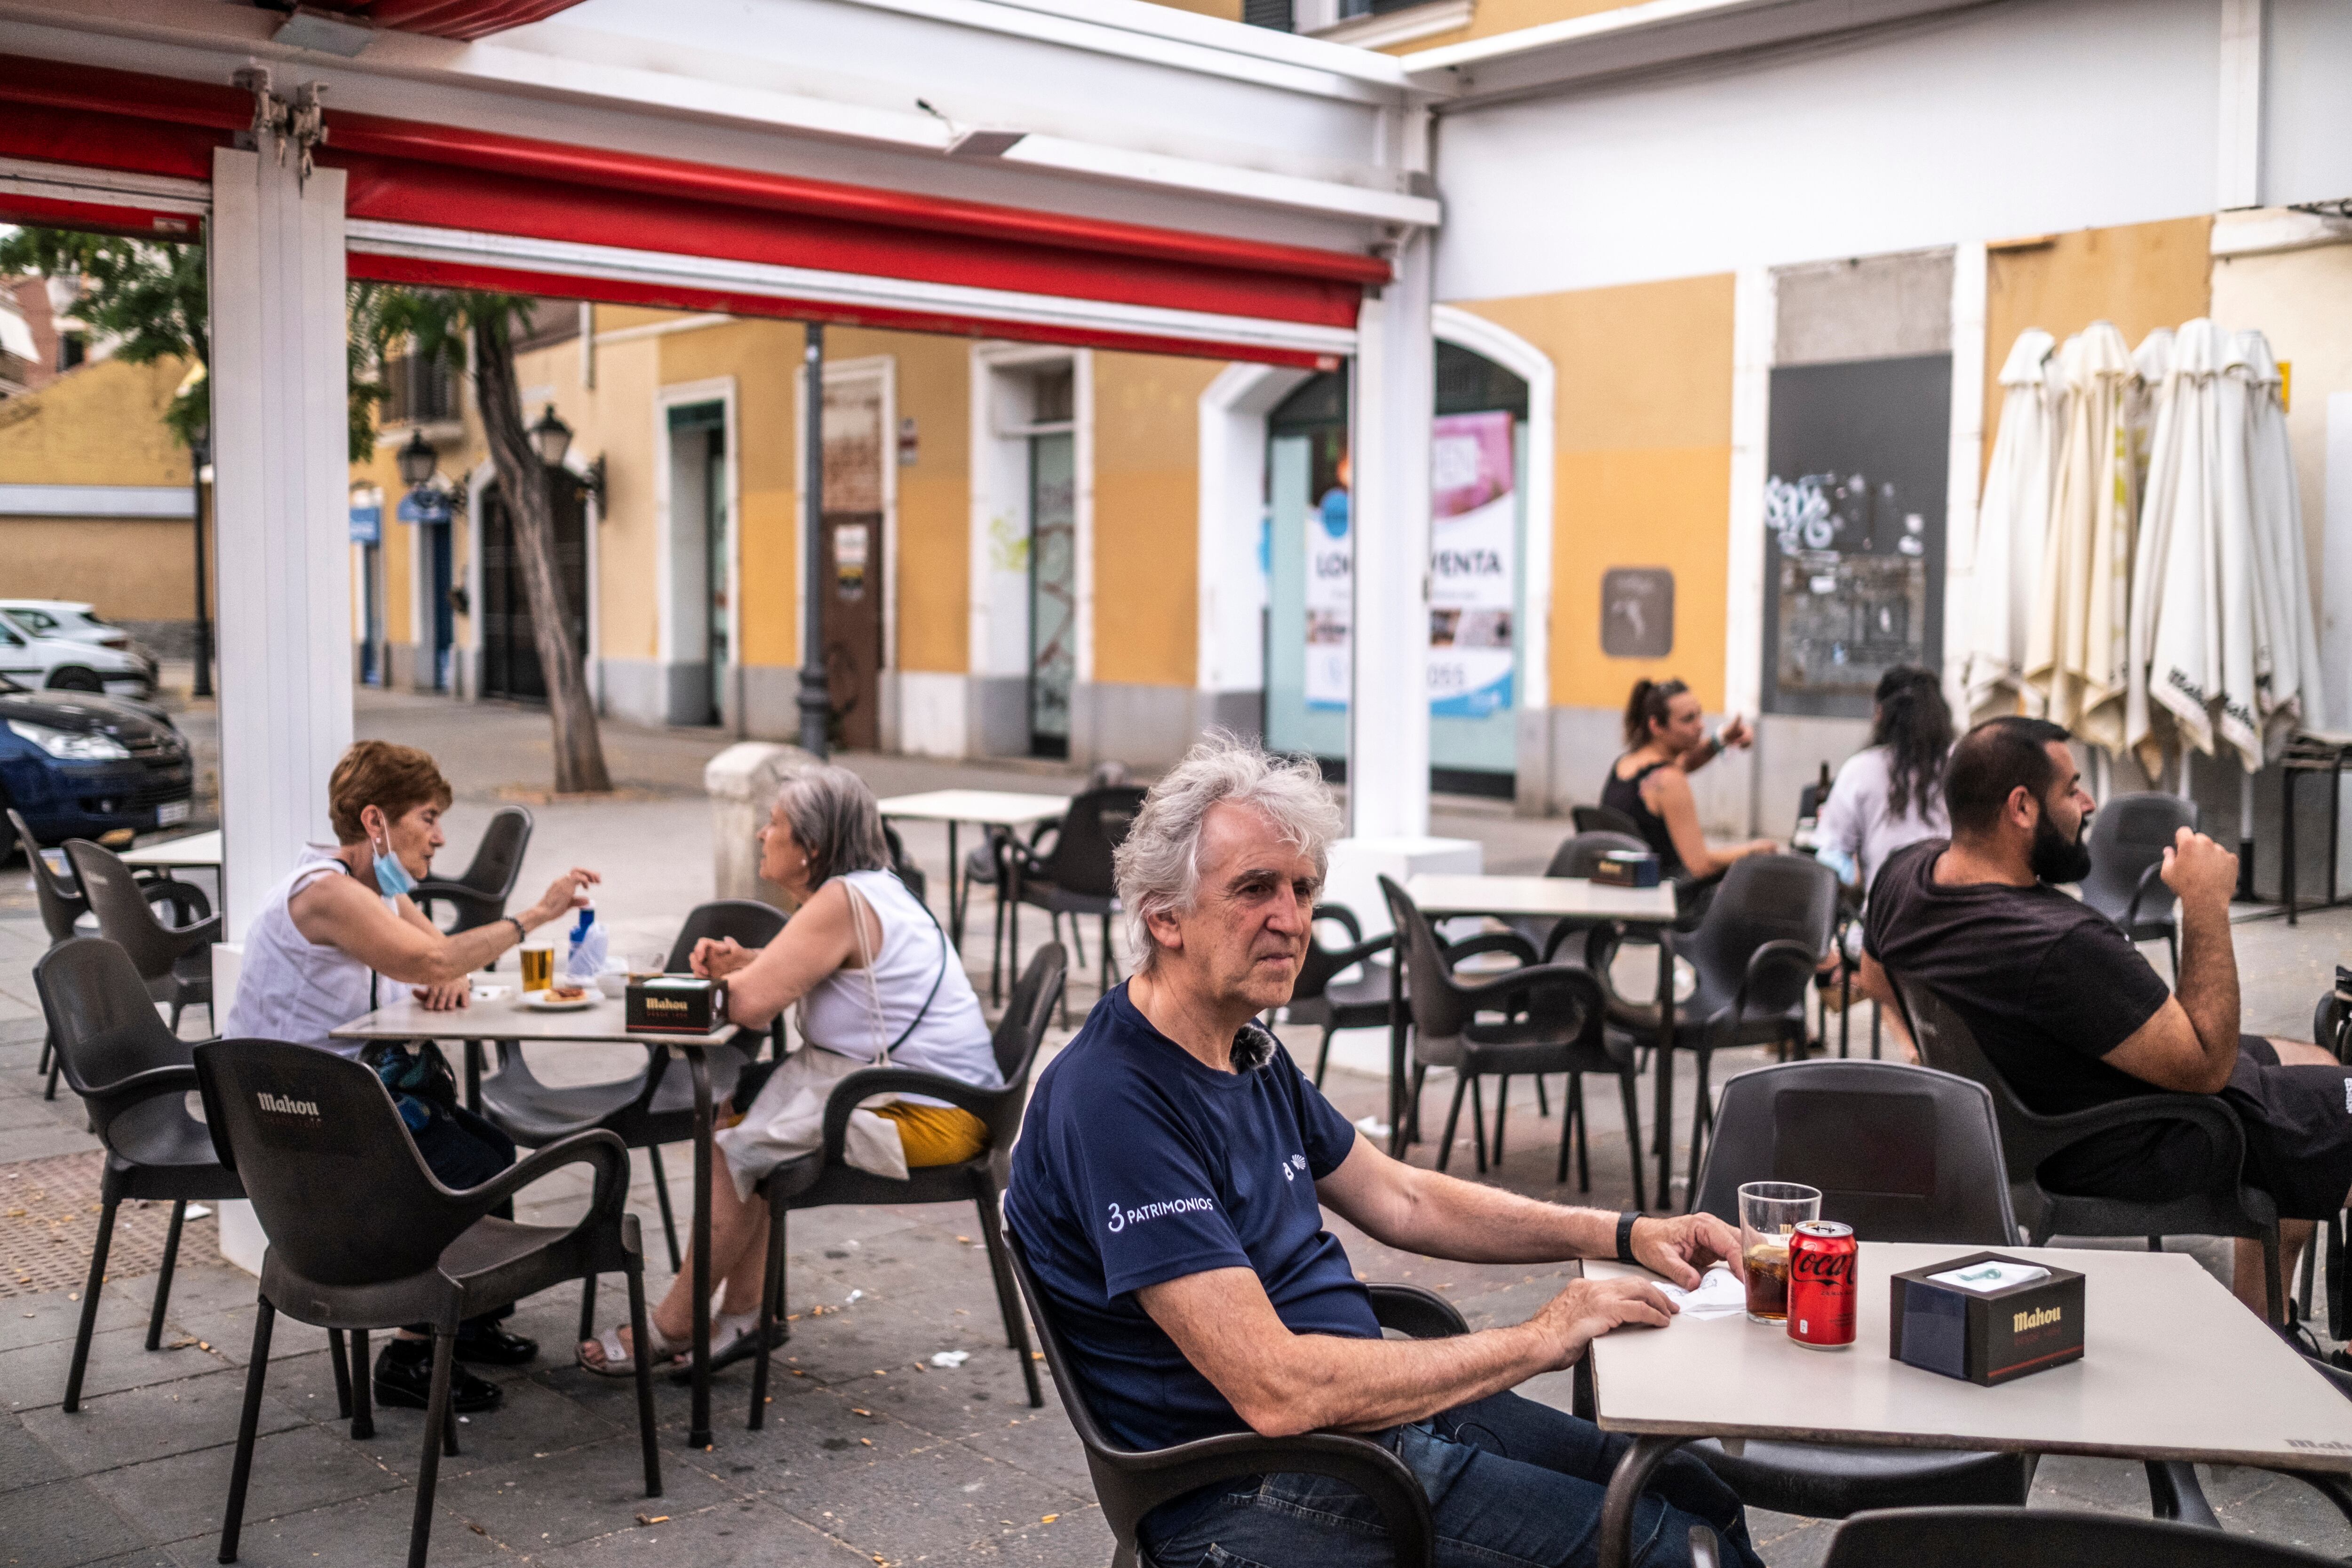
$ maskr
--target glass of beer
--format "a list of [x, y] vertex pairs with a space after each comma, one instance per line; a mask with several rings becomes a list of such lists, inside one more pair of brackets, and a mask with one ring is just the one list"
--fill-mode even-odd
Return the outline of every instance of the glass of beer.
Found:
[[1797, 1183], [1759, 1182], [1744, 1184], [1738, 1190], [1748, 1315], [1751, 1321], [1778, 1325], [1785, 1323], [1787, 1316], [1790, 1234], [1798, 1224], [1819, 1218], [1822, 1194], [1818, 1189]]
[[551, 943], [526, 944], [518, 950], [522, 991], [526, 994], [545, 991], [552, 985], [554, 950]]

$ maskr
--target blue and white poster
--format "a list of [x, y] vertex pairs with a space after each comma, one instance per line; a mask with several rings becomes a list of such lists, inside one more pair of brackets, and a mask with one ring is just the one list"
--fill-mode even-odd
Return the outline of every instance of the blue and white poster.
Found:
[[1513, 618], [1516, 597], [1514, 416], [1505, 411], [1441, 416], [1434, 423], [1433, 444], [1431, 621], [1428, 684], [1432, 714], [1483, 718], [1513, 706]]
[[1343, 464], [1340, 484], [1328, 490], [1306, 522], [1305, 649], [1304, 694], [1309, 710], [1339, 710], [1348, 708], [1351, 692], [1352, 546], [1349, 498]]

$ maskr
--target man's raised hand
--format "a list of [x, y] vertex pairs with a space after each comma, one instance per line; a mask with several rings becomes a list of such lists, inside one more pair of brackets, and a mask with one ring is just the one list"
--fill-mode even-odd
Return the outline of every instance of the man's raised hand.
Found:
[[2164, 851], [2161, 879], [2186, 905], [2227, 907], [2238, 882], [2238, 858], [2206, 836], [2184, 826], [2177, 830], [2174, 845]]
[[1619, 1327], [1632, 1324], [1664, 1328], [1678, 1310], [1652, 1281], [1633, 1278], [1580, 1279], [1569, 1284], [1529, 1321], [1529, 1327], [1544, 1334], [1557, 1359], [1552, 1364], [1554, 1371], [1570, 1366], [1582, 1357], [1591, 1341]]
[[1676, 1216], [1636, 1219], [1630, 1243], [1637, 1262], [1684, 1289], [1696, 1288], [1706, 1268], [1717, 1260], [1727, 1262], [1735, 1275], [1744, 1279], [1737, 1231], [1720, 1218], [1704, 1212]]

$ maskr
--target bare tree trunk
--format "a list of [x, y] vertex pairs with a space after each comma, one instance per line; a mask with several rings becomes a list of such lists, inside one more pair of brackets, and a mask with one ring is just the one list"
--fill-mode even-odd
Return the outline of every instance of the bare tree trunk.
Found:
[[586, 686], [582, 658], [568, 632], [571, 617], [556, 566], [549, 475], [526, 433], [510, 336], [504, 318], [485, 311], [471, 322], [478, 400], [503, 499], [511, 517], [526, 594], [534, 622], [534, 638], [546, 685], [551, 722], [555, 790], [560, 793], [605, 792], [611, 788], [594, 709]]

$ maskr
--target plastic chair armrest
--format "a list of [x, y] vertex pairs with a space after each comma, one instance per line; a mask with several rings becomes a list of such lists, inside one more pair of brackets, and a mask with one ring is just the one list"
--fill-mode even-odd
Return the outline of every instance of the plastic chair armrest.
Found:
[[1555, 963], [1528, 965], [1475, 981], [1454, 978], [1451, 984], [1467, 999], [1476, 999], [1483, 1008], [1494, 1000], [1547, 986], [1560, 986], [1579, 992], [1588, 1005], [1597, 1009], [1604, 1000], [1599, 983], [1590, 972], [1577, 964]]
[[1319, 904], [1315, 907], [1313, 920], [1318, 921], [1328, 920], [1340, 924], [1347, 930], [1351, 943], [1360, 943], [1364, 940], [1360, 921], [1352, 910], [1345, 905]]
[[1376, 1319], [1383, 1328], [1395, 1329], [1415, 1339], [1433, 1339], [1457, 1336], [1470, 1332], [1468, 1323], [1453, 1303], [1433, 1291], [1402, 1283], [1381, 1282], [1367, 1284]]
[[164, 935], [176, 945], [176, 957], [199, 948], [220, 941], [223, 925], [223, 916], [216, 914], [190, 927], [163, 928]]
[[1449, 969], [1459, 960], [1488, 952], [1504, 952], [1519, 958], [1524, 964], [1534, 966], [1542, 961], [1533, 942], [1517, 931], [1488, 931], [1457, 942], [1440, 941], [1444, 957]]
[[1750, 994], [1758, 983], [1778, 968], [1800, 968], [1800, 984], [1811, 974], [1821, 960], [1821, 952], [1800, 940], [1783, 938], [1766, 942], [1751, 953], [1731, 1007], [1710, 1021], [1710, 1026], [1736, 1031], [1747, 1014]]
[[2037, 1146], [2022, 1151], [2036, 1166], [2052, 1155], [2101, 1132], [2169, 1121], [2191, 1125], [2210, 1137], [2231, 1163], [2242, 1166], [2243, 1131], [2234, 1112], [2218, 1099], [2207, 1096], [2167, 1093], [2136, 1097], [2053, 1117], [2031, 1112], [2027, 1129], [2033, 1136], [2014, 1141]]
[[2163, 864], [2159, 859], [2146, 868], [2138, 879], [2129, 901], [2121, 925], [2127, 937], [2139, 922], [2139, 912], [2142, 900], [2148, 893], [2152, 885], [2159, 879]]
[[1332, 973], [1336, 974], [1381, 952], [1390, 951], [1394, 945], [1393, 932], [1358, 942], [1349, 947], [1328, 955]]
[[1355, 1488], [1381, 1513], [1397, 1568], [1413, 1568], [1433, 1562], [1434, 1530], [1427, 1499], [1416, 1477], [1392, 1452], [1364, 1437], [1319, 1431], [1287, 1438], [1270, 1438], [1250, 1434], [1220, 1435], [1151, 1452], [1116, 1455], [1114, 1465], [1150, 1494], [1139, 1512], [1220, 1480], [1258, 1474], [1301, 1473], [1319, 1475]]
[[823, 1161], [828, 1166], [843, 1163], [848, 1119], [863, 1100], [881, 1093], [913, 1093], [950, 1102], [989, 1123], [992, 1136], [1003, 1134], [995, 1122], [1003, 1107], [1018, 1098], [1012, 1087], [987, 1089], [950, 1078], [909, 1068], [882, 1067], [859, 1069], [836, 1081], [828, 1096], [824, 1115]]
[[95, 1126], [102, 1130], [111, 1120], [136, 1106], [161, 1098], [179, 1098], [202, 1088], [194, 1066], [191, 1063], [165, 1065], [133, 1073], [110, 1084], [92, 1088], [81, 1094]]
[[615, 1215], [625, 1206], [631, 1172], [627, 1146], [616, 1132], [599, 1129], [574, 1133], [541, 1148], [487, 1182], [455, 1194], [478, 1215], [560, 1167], [584, 1163], [596, 1167], [595, 1184], [588, 1214], [581, 1223], [584, 1226], [609, 1214]]

